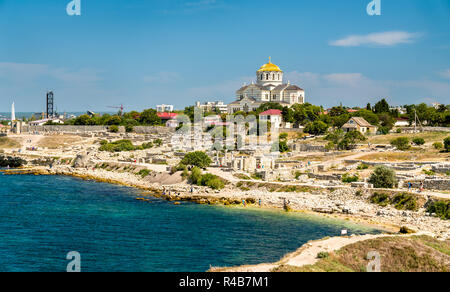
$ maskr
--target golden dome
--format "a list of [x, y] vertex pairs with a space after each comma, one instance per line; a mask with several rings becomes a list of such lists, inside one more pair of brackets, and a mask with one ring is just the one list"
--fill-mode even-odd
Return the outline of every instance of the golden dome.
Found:
[[261, 67], [258, 71], [259, 72], [282, 72], [282, 70], [276, 65], [272, 63], [271, 64], [271, 59], [269, 56], [269, 63], [266, 64]]

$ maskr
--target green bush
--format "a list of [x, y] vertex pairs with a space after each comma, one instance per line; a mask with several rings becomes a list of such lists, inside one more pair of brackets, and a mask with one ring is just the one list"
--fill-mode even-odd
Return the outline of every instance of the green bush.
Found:
[[151, 171], [147, 169], [143, 169], [141, 170], [137, 173], [137, 174], [143, 178], [144, 178], [150, 174], [151, 172]]
[[449, 152], [450, 152], [450, 137], [447, 137], [444, 141], [444, 146], [446, 151]]
[[385, 207], [390, 204], [390, 196], [384, 193], [374, 193], [370, 198], [370, 202], [381, 206], [384, 207]]
[[444, 147], [443, 143], [439, 142], [435, 142], [433, 145], [434, 149], [438, 150], [442, 150]]
[[200, 168], [194, 167], [191, 172], [191, 174], [189, 177], [190, 182], [197, 185], [202, 186], [206, 186], [211, 188], [215, 190], [219, 190], [225, 187], [225, 182], [217, 176], [208, 173], [204, 174], [202, 174], [202, 172]]
[[198, 184], [202, 177], [202, 172], [200, 168], [196, 167], [194, 167], [191, 171], [191, 175], [189, 177], [190, 182], [194, 184]]
[[109, 127], [109, 131], [112, 133], [118, 133], [119, 131], [119, 127], [116, 125], [112, 125]]
[[132, 151], [136, 150], [136, 148], [132, 143], [130, 140], [121, 140], [113, 142], [110, 143], [106, 142], [106, 143], [102, 141], [101, 143], [102, 143], [101, 147], [99, 149], [100, 151], [117, 152], [128, 151]]
[[128, 133], [130, 133], [134, 131], [134, 129], [133, 125], [126, 125], [125, 127], [125, 131]]
[[427, 208], [427, 212], [430, 213], [434, 213], [440, 218], [445, 220], [449, 220], [450, 218], [450, 202], [442, 201], [438, 201], [431, 203]]
[[415, 145], [420, 146], [424, 145], [425, 144], [425, 140], [422, 138], [414, 138], [412, 141]]
[[400, 137], [391, 141], [390, 144], [394, 146], [399, 150], [407, 150], [411, 148], [411, 146], [408, 138], [406, 137]]
[[317, 254], [317, 258], [320, 259], [324, 259], [329, 257], [329, 253], [327, 252], [320, 252]]
[[431, 170], [428, 170], [424, 169], [423, 171], [426, 175], [430, 176], [434, 176], [435, 174], [435, 172]]
[[342, 177], [342, 182], [347, 183], [357, 182], [359, 180], [359, 176], [356, 174], [352, 176], [352, 175], [345, 173]]
[[359, 165], [358, 165], [357, 169], [360, 170], [364, 170], [369, 168], [369, 165], [362, 163]]
[[409, 194], [402, 193], [400, 194], [396, 194], [392, 199], [391, 204], [393, 204], [396, 209], [401, 210], [409, 210], [414, 211], [418, 209], [417, 197], [413, 195]]
[[199, 151], [195, 152], [193, 152], [186, 154], [186, 156], [182, 159], [181, 164], [191, 166], [195, 166], [201, 168], [205, 168], [209, 166], [212, 162], [212, 161], [209, 156], [206, 153]]
[[391, 169], [385, 166], [377, 166], [374, 171], [371, 175], [369, 181], [369, 183], [373, 184], [375, 188], [392, 188], [396, 187], [398, 183], [397, 181], [395, 172]]

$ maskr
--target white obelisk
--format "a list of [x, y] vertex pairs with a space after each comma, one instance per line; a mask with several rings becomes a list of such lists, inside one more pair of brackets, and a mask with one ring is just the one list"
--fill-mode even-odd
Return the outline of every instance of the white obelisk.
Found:
[[11, 121], [15, 121], [16, 120], [15, 113], [15, 105], [13, 101], [12, 105], [11, 114]]

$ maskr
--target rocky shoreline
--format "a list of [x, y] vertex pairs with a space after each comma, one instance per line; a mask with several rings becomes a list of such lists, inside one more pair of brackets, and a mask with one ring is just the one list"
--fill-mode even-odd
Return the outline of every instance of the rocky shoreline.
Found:
[[204, 187], [192, 186], [184, 182], [168, 185], [163, 185], [157, 181], [157, 173], [152, 177], [142, 177], [134, 173], [109, 171], [95, 168], [75, 168], [68, 166], [56, 166], [52, 168], [38, 166], [18, 169], [2, 170], [5, 175], [25, 174], [36, 175], [67, 175], [83, 179], [138, 188], [147, 191], [152, 196], [175, 202], [188, 201], [201, 204], [220, 205], [242, 205], [243, 199], [249, 206], [254, 205], [259, 207], [309, 213], [339, 219], [349, 220], [356, 223], [367, 225], [391, 232], [398, 232], [401, 227], [406, 227], [410, 230], [426, 234], [441, 240], [450, 239], [450, 222], [428, 215], [423, 208], [416, 211], [403, 211], [390, 207], [383, 207], [367, 202], [371, 192], [366, 190], [347, 188], [328, 190], [330, 189], [312, 188], [303, 192], [274, 192], [261, 187], [244, 191], [232, 185], [220, 191], [214, 191]]

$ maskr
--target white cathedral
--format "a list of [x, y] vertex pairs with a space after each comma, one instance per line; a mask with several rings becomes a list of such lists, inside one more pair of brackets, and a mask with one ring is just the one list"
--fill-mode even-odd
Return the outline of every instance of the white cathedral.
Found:
[[231, 114], [241, 111], [248, 112], [256, 110], [262, 104], [271, 102], [290, 107], [295, 104], [301, 104], [305, 103], [305, 93], [303, 89], [295, 85], [289, 83], [283, 83], [283, 72], [277, 65], [273, 64], [269, 57], [269, 62], [261, 67], [257, 72], [257, 83], [252, 82], [250, 85], [245, 85], [236, 92], [237, 100], [228, 105], [228, 113]]

